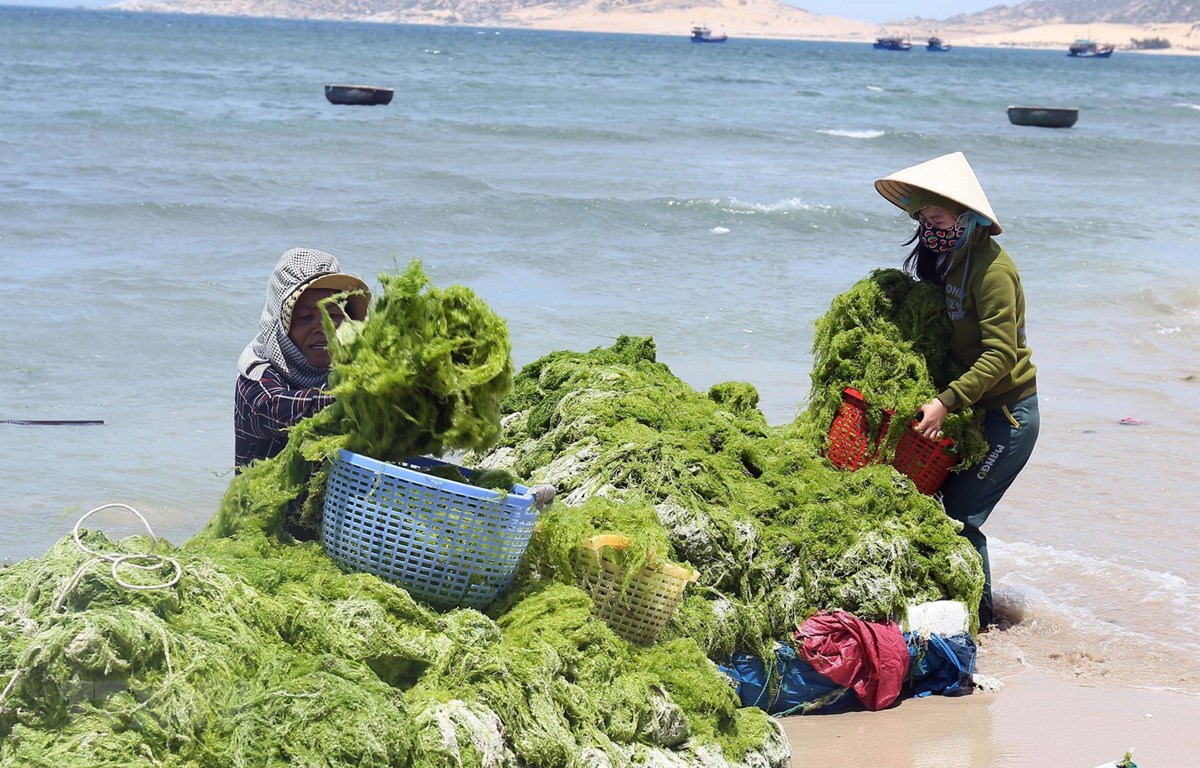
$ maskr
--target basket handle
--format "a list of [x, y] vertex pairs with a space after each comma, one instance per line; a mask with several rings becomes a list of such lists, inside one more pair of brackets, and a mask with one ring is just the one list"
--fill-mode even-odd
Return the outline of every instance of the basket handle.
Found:
[[[652, 568], [670, 576], [692, 582], [696, 582], [700, 575], [698, 571], [688, 566], [675, 564], [661, 560], [653, 550], [649, 551], [648, 565]], [[624, 550], [628, 548], [631, 542], [629, 537], [619, 534], [601, 534], [589, 538], [584, 541], [583, 546], [594, 551], [598, 557], [600, 550], [609, 547]]]
[[935, 441], [916, 431], [916, 427], [921, 423], [917, 419], [913, 419], [910, 426], [917, 437], [929, 442], [933, 442], [945, 452], [949, 453], [948, 449], [952, 448], [955, 444], [954, 440], [947, 436]]

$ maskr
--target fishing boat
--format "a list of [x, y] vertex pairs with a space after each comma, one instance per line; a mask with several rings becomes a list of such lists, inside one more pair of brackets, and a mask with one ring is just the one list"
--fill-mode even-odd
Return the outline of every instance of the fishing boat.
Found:
[[705, 26], [693, 26], [691, 32], [691, 41], [694, 43], [724, 43], [729, 37], [723, 32], [719, 35], [713, 35], [710, 29]]
[[1055, 128], [1068, 128], [1074, 125], [1078, 118], [1078, 108], [1070, 108], [1034, 106], [1009, 106], [1007, 112], [1010, 123], [1016, 125]]
[[325, 88], [325, 96], [330, 103], [344, 105], [385, 105], [391, 102], [394, 94], [393, 89], [375, 86], [359, 85], [327, 84]]
[[1093, 41], [1086, 39], [1078, 39], [1069, 46], [1068, 56], [1083, 58], [1106, 58], [1111, 56], [1114, 50], [1114, 45], [1101, 45]]
[[912, 48], [912, 44], [908, 37], [902, 38], [898, 36], [886, 36], [877, 38], [873, 45], [874, 49], [902, 51], [907, 51]]
[[927, 51], [936, 52], [942, 52], [951, 50], [952, 46], [948, 43], [944, 42], [940, 37], [934, 35], [928, 38], [926, 49]]

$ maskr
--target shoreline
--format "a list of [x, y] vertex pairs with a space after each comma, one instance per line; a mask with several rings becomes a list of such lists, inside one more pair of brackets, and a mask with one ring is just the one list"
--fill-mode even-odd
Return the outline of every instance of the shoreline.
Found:
[[[1065, 56], [1070, 45], [1078, 39], [1091, 39], [1102, 45], [1114, 44], [1114, 54], [1200, 56], [1200, 25], [1180, 24], [1142, 28], [1129, 25], [1077, 25], [1061, 24], [1028, 28], [1022, 30], [982, 31], [972, 28], [956, 29], [952, 26], [938, 28], [934, 33], [954, 49], [992, 49], [996, 48], [1061, 52]], [[864, 34], [860, 32], [832, 33], [784, 33], [753, 30], [738, 33], [725, 26], [722, 31], [729, 35], [728, 42], [735, 43], [739, 39], [842, 43], [870, 45], [878, 38], [892, 33]], [[626, 28], [613, 30], [610, 25], [597, 22], [594, 29], [574, 25], [541, 24], [514, 28], [601, 33], [687, 36], [674, 31], [648, 31]], [[1112, 40], [1148, 39], [1161, 38], [1169, 41], [1172, 47], [1157, 49], [1138, 49], [1127, 43], [1117, 43]], [[929, 34], [916, 35], [901, 33], [897, 35], [913, 41], [913, 51], [922, 51]], [[1107, 35], [1090, 35], [1089, 30], [1101, 26], [1109, 30]], [[716, 34], [722, 29], [710, 27]]]
[[[1078, 39], [1090, 39], [1102, 45], [1113, 45], [1117, 54], [1200, 56], [1200, 24], [1184, 23], [1136, 25], [1105, 23], [1083, 24], [1048, 24], [1017, 28], [973, 23], [951, 23], [928, 19], [912, 19], [885, 25], [814, 14], [768, 0], [718, 0], [719, 4], [701, 19], [690, 9], [665, 8], [656, 12], [602, 11], [587, 7], [553, 15], [538, 8], [496, 16], [447, 16], [434, 11], [390, 11], [357, 18], [334, 12], [281, 16], [264, 11], [276, 8], [258, 8], [253, 0], [126, 0], [96, 10], [147, 13], [177, 13], [181, 14], [460, 27], [474, 29], [527, 30], [669, 36], [688, 41], [691, 27], [705, 25], [717, 34], [726, 33], [730, 44], [742, 39], [871, 44], [881, 36], [906, 37], [914, 41], [914, 50], [924, 50], [924, 40], [935, 34], [954, 48], [1007, 48], [1061, 51], [1065, 57], [1068, 47]], [[1133, 47], [1132, 40], [1166, 39], [1170, 48], [1144, 49]]]

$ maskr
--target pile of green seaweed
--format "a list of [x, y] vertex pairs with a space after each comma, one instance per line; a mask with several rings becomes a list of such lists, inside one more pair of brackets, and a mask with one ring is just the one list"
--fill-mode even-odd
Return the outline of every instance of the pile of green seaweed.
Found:
[[[165, 582], [146, 559], [133, 558], [111, 569], [66, 538], [42, 558], [21, 561], [0, 573], [0, 766], [358, 766], [675, 766], [786, 765], [790, 753], [780, 727], [761, 711], [741, 708], [731, 687], [697, 642], [681, 637], [646, 648], [629, 644], [592, 616], [591, 598], [569, 580], [549, 580], [488, 616], [470, 609], [438, 613], [374, 575], [342, 573], [314, 541], [297, 540], [288, 531], [309, 533], [321, 507], [313, 502], [332, 456], [343, 447], [388, 458], [480, 448], [495, 442], [500, 430], [500, 402], [513, 381], [507, 327], [466, 288], [436, 289], [415, 262], [401, 275], [382, 275], [383, 290], [365, 324], [340, 328], [332, 348], [334, 405], [292, 429], [285, 451], [236, 475], [207, 530], [176, 549], [160, 541], [155, 554], [180, 564], [179, 583], [156, 589], [129, 588]], [[80, 537], [87, 550], [109, 554], [147, 552], [145, 536], [114, 542], [95, 530]]]
[[[912, 414], [954, 375], [941, 351], [947, 332], [940, 290], [925, 286], [898, 270], [878, 270], [838, 297], [816, 328], [810, 404], [791, 424], [769, 426], [758, 407], [758, 394], [749, 383], [725, 382], [699, 394], [658, 361], [652, 339], [623, 336], [613, 346], [585, 352], [555, 352], [522, 368], [503, 404], [506, 413], [498, 446], [469, 458], [482, 467], [498, 467], [557, 486], [567, 509], [547, 514], [540, 532], [560, 554], [577, 545], [580, 532], [570, 525], [560, 529], [557, 517], [574, 518], [582, 509], [596, 531], [623, 533], [669, 560], [686, 562], [700, 571], [700, 582], [678, 608], [664, 635], [698, 641], [710, 658], [722, 659], [735, 650], [753, 650], [768, 659], [774, 641], [788, 638], [801, 621], [819, 610], [841, 609], [877, 622], [901, 617], [910, 604], [951, 598], [976, 607], [983, 586], [978, 557], [938, 503], [885, 463], [850, 473], [837, 470], [824, 457], [828, 430], [846, 386], [854, 386], [879, 407]], [[965, 414], [946, 424], [967, 462], [980, 453], [983, 437], [975, 415]], [[607, 507], [653, 510], [618, 524], [588, 507], [599, 496]], [[548, 576], [561, 576], [566, 567], [543, 557], [528, 583], [534, 587]], [[519, 583], [512, 594], [520, 596], [527, 585]]]
[[[814, 362], [806, 408], [800, 418], [810, 439], [822, 443], [841, 403], [844, 387], [856, 388], [871, 406], [868, 412], [873, 435], [878, 429], [885, 410], [894, 413], [880, 456], [889, 461], [901, 436], [921, 407], [964, 372], [944, 343], [951, 333], [941, 286], [916, 280], [899, 269], [876, 270], [834, 299], [828, 312], [817, 322], [813, 348]], [[982, 414], [972, 407], [950, 413], [942, 431], [953, 440], [959, 470], [980, 461], [986, 453], [987, 445], [982, 430]]]
[[[826, 462], [817, 396], [793, 424], [767, 425], [751, 384], [727, 382], [697, 393], [657, 361], [652, 339], [624, 336], [609, 348], [549, 354], [513, 376], [506, 325], [466, 288], [436, 289], [414, 262], [402, 275], [381, 275], [383, 289], [366, 323], [342, 326], [332, 347], [334, 405], [292, 429], [284, 452], [237, 475], [207, 529], [178, 548], [159, 542], [158, 554], [180, 563], [179, 583], [158, 589], [130, 589], [163, 583], [161, 574], [96, 561], [68, 536], [44, 556], [0, 570], [0, 766], [495, 766], [784, 766], [791, 756], [779, 725], [759, 709], [743, 707], [713, 661], [736, 649], [764, 650], [816, 610], [842, 608], [869, 620], [896, 617], [911, 603], [951, 597], [976, 606], [983, 583], [977, 556], [935, 502], [885, 464], [842, 473]], [[387, 459], [466, 450], [468, 464], [559, 487], [559, 501], [542, 513], [517, 582], [486, 614], [471, 610], [437, 612], [375, 576], [341, 572], [307, 536], [319, 523], [323, 477], [340, 447]], [[631, 538], [630, 563], [689, 562], [701, 575], [655, 646], [633, 646], [592, 615], [592, 600], [577, 584], [571, 557], [583, 538], [618, 532]], [[821, 328], [894, 325], [895, 302], [851, 302], [865, 314], [851, 322], [836, 302]], [[113, 542], [94, 530], [82, 537], [90, 551], [139, 553], [148, 549], [144, 536]], [[823, 368], [822, 390], [854, 384], [886, 401], [871, 379], [842, 382]], [[896, 337], [905, 354], [921, 355], [921, 341]]]

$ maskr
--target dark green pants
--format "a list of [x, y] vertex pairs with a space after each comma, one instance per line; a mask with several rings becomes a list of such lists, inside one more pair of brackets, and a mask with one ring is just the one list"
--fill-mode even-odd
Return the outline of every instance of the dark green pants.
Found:
[[1038, 436], [1040, 424], [1037, 396], [1033, 395], [1008, 406], [985, 412], [984, 432], [989, 444], [988, 454], [981, 462], [964, 471], [952, 473], [942, 488], [942, 502], [947, 514], [964, 525], [961, 534], [970, 541], [982, 557], [985, 580], [984, 590], [979, 609], [980, 627], [993, 624], [991, 578], [986, 539], [980, 528], [1029, 460]]

